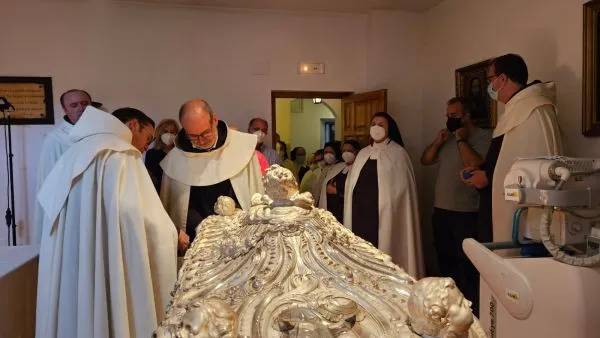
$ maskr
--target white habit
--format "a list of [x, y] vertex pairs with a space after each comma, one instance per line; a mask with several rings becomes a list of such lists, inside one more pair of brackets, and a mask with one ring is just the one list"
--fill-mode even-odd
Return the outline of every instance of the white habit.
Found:
[[369, 159], [377, 159], [379, 224], [378, 235], [378, 248], [392, 257], [393, 262], [404, 268], [407, 273], [416, 278], [424, 277], [424, 264], [422, 252], [418, 203], [418, 198], [414, 173], [411, 159], [403, 147], [392, 141], [386, 141], [363, 148], [358, 154], [346, 181], [344, 208], [344, 222], [346, 227], [352, 230], [352, 208], [353, 192], [362, 169]]
[[160, 164], [164, 173], [160, 193], [163, 204], [177, 228], [185, 231], [186, 228], [191, 187], [196, 186], [202, 187], [214, 185], [223, 181], [230, 180], [233, 190], [242, 209], [247, 210], [251, 205], [251, 198], [256, 193], [264, 193], [261, 170], [255, 148], [257, 141], [257, 136], [228, 129], [225, 143], [220, 147], [209, 152], [196, 153], [184, 151], [176, 147], [170, 151]]
[[513, 202], [505, 201], [504, 196], [504, 179], [515, 159], [522, 157], [532, 157], [550, 155], [563, 155], [563, 148], [562, 137], [558, 122], [557, 111], [555, 104], [555, 90], [554, 83], [540, 83], [529, 86], [519, 92], [509, 100], [505, 107], [505, 113], [499, 117], [498, 123], [493, 134], [494, 138], [504, 135], [497, 163], [493, 173], [492, 194], [493, 242], [512, 241], [513, 214], [517, 207]]
[[37, 302], [36, 337], [149, 337], [162, 319], [176, 280], [176, 255], [177, 235], [173, 224], [163, 208], [138, 150], [131, 145], [132, 134], [127, 127], [111, 115], [89, 106], [68, 137], [75, 142], [61, 157], [40, 190], [38, 200], [44, 210], [44, 218], [40, 253]]
[[[68, 136], [74, 125], [68, 122], [67, 121], [65, 116], [60, 124], [45, 137], [41, 149], [40, 158], [38, 164], [36, 188], [36, 194], [39, 192], [46, 178], [62, 155], [73, 143]], [[40, 204], [36, 200], [35, 215], [34, 223], [31, 230], [32, 242], [39, 244], [41, 241], [41, 237], [43, 222], [43, 211]]]

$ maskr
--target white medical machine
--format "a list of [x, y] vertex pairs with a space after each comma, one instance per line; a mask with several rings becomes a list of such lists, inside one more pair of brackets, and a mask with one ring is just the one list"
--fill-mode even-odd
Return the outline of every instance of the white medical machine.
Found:
[[[505, 200], [515, 202], [512, 243], [480, 243], [470, 238], [463, 242], [463, 249], [480, 273], [480, 321], [490, 338], [548, 337], [557, 338], [585, 338], [600, 337], [600, 159], [556, 157], [517, 159], [504, 180]], [[521, 254], [509, 256], [497, 254], [491, 250], [521, 248]], [[534, 252], [543, 246], [545, 255], [527, 256], [522, 254]]]

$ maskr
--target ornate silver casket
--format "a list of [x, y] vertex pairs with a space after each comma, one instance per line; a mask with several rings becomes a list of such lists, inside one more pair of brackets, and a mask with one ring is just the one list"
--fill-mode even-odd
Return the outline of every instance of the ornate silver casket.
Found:
[[254, 195], [251, 209], [246, 212], [236, 209], [232, 199], [222, 196], [214, 207], [219, 216], [208, 217], [201, 225], [197, 237], [186, 254], [166, 317], [155, 332], [155, 337], [378, 337], [485, 337], [485, 333], [471, 312], [470, 305], [450, 278], [427, 278], [417, 281], [391, 262], [390, 258], [337, 222], [329, 212], [313, 207], [313, 199], [309, 193], [299, 194], [295, 179], [290, 171], [275, 165], [268, 169], [264, 178], [266, 195]]

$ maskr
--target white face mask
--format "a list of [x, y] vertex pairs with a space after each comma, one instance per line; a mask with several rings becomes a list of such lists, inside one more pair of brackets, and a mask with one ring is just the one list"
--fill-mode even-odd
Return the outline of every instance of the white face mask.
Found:
[[176, 136], [174, 134], [170, 133], [165, 133], [161, 135], [161, 139], [164, 144], [168, 146], [172, 145], [174, 143], [175, 139]]
[[258, 139], [258, 143], [261, 144], [264, 142], [264, 137], [265, 139], [266, 134], [260, 130], [258, 130], [253, 133], [255, 135], [257, 135]]
[[336, 163], [336, 157], [335, 155], [330, 153], [326, 153], [325, 155], [324, 153], [324, 159], [326, 163], [327, 164], [331, 165]]
[[342, 155], [342, 157], [345, 163], [347, 164], [351, 164], [354, 162], [355, 158], [355, 154], [351, 152], [344, 152]]
[[376, 125], [370, 127], [370, 134], [371, 138], [375, 141], [382, 141], [385, 137], [385, 130], [383, 127]]

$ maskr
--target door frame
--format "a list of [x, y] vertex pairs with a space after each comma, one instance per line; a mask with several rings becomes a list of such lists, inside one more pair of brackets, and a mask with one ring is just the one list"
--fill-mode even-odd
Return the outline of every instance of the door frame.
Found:
[[348, 91], [305, 91], [283, 90], [271, 90], [271, 140], [273, 148], [277, 147], [275, 146], [276, 121], [276, 99], [281, 98], [307, 99], [311, 98], [334, 99], [342, 99], [346, 97], [354, 94], [354, 92]]

